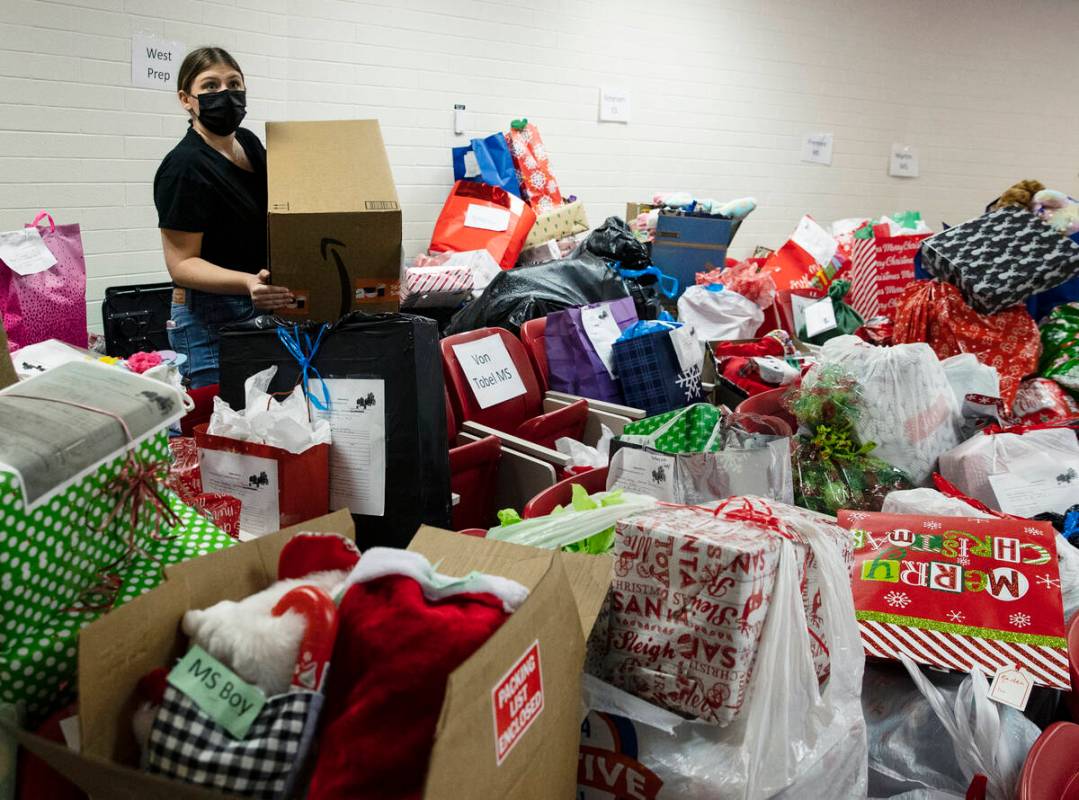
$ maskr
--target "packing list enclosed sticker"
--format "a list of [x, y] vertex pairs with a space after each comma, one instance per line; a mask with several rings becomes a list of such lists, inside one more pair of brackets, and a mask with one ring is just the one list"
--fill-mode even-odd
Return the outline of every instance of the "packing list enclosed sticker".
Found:
[[487, 408], [525, 394], [526, 390], [519, 374], [500, 336], [496, 334], [475, 341], [454, 345], [453, 350], [481, 409]]
[[537, 639], [491, 691], [494, 717], [497, 762], [500, 766], [507, 756], [542, 712], [544, 704], [539, 646]]

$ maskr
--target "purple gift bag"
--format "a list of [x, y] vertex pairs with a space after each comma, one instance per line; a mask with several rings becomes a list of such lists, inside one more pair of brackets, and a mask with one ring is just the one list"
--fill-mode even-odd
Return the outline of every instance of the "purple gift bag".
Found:
[[[79, 224], [57, 226], [50, 215], [43, 211], [26, 228], [35, 228], [56, 263], [45, 269], [23, 274], [0, 258], [0, 310], [9, 339], [9, 348], [13, 350], [48, 339], [57, 339], [80, 348], [87, 348], [86, 277], [85, 261]], [[48, 218], [49, 228], [36, 228], [40, 221]]]
[[622, 392], [618, 381], [612, 377], [611, 360], [613, 343], [624, 329], [638, 321], [632, 297], [560, 311], [547, 315], [545, 342], [550, 389], [593, 399], [618, 403], [622, 402]]

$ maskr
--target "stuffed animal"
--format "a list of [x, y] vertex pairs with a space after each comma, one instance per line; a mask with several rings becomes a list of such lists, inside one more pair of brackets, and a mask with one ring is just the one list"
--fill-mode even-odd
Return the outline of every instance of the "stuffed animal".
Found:
[[1079, 232], [1079, 202], [1062, 192], [1045, 188], [1034, 195], [1032, 203], [1032, 210], [1062, 235], [1069, 236]]

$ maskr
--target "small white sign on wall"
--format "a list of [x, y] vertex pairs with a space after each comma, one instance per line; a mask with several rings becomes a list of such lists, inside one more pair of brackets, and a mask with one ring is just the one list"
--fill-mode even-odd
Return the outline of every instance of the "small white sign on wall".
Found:
[[177, 73], [187, 51], [185, 45], [181, 42], [162, 39], [152, 34], [135, 33], [132, 37], [132, 84], [138, 87], [175, 90]]
[[630, 95], [628, 90], [620, 88], [602, 87], [600, 91], [600, 102], [599, 117], [600, 121], [628, 123], [630, 119]]
[[453, 350], [462, 369], [471, 386], [477, 402], [481, 408], [485, 409], [519, 396], [526, 394], [526, 388], [500, 336], [496, 334], [475, 341], [453, 345]]
[[897, 143], [893, 143], [891, 153], [889, 175], [897, 177], [907, 177], [911, 178], [919, 176], [919, 166], [917, 150], [913, 146]]
[[833, 148], [833, 133], [807, 133], [803, 142], [801, 160], [805, 162], [816, 163], [827, 165], [831, 165]]

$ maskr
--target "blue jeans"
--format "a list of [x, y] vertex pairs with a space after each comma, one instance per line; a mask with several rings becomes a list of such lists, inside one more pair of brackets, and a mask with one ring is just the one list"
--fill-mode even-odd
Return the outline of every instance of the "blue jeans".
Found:
[[172, 349], [187, 356], [187, 361], [179, 368], [189, 388], [199, 388], [219, 383], [219, 353], [220, 329], [226, 325], [247, 320], [255, 316], [255, 310], [249, 298], [242, 295], [218, 295], [187, 289], [188, 301], [186, 305], [171, 304], [172, 324], [167, 332]]

